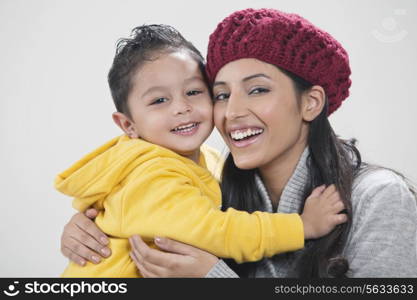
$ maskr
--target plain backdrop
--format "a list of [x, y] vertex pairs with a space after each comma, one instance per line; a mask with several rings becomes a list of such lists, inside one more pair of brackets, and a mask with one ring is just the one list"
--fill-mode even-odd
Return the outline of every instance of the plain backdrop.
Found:
[[[218, 22], [236, 9], [270, 7], [299, 14], [330, 33], [342, 43], [349, 53], [352, 71], [351, 94], [344, 104], [330, 119], [337, 133], [344, 138], [356, 137], [365, 160], [398, 170], [417, 182], [417, 123], [415, 117], [417, 110], [416, 88], [417, 80], [417, 0], [310, 1], [306, 0], [236, 1], [140, 1], [36, 0], [0, 0], [0, 132], [1, 136], [0, 159], [1, 206], [0, 213], [0, 277], [58, 277], [68, 261], [60, 254], [60, 236], [64, 225], [74, 212], [69, 198], [54, 191], [53, 184], [55, 175], [85, 154], [121, 132], [111, 120], [111, 114], [114, 110], [106, 79], [118, 39], [129, 35], [132, 28], [141, 24], [166, 23], [177, 28], [205, 54], [208, 37]], [[227, 150], [215, 131], [207, 142], [223, 152]]]

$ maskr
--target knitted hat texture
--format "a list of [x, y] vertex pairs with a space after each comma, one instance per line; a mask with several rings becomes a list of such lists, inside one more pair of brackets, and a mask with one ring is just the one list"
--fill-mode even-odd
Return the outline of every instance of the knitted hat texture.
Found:
[[210, 81], [213, 82], [219, 70], [228, 63], [243, 58], [255, 58], [274, 65], [291, 72], [314, 85], [321, 85], [326, 93], [329, 102], [328, 115], [335, 111], [348, 96], [351, 81], [349, 77], [351, 73], [348, 55], [339, 42], [326, 32], [318, 28], [305, 19], [295, 14], [286, 13], [273, 9], [245, 9], [233, 13], [224, 19], [210, 36], [209, 40], [206, 71]]

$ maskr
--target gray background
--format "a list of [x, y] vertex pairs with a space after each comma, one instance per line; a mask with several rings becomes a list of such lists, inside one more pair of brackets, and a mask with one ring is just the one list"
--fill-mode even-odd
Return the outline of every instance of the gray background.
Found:
[[[365, 160], [399, 170], [417, 182], [416, 102], [417, 38], [417, 4], [416, 0], [402, 1], [300, 1], [179, 1], [64, 1], [46, 0], [42, 1], [0, 0], [0, 92], [1, 98], [0, 123], [1, 145], [0, 149], [1, 219], [0, 277], [35, 277], [58, 276], [68, 262], [60, 254], [59, 239], [64, 225], [72, 214], [71, 200], [55, 191], [53, 187], [54, 176], [83, 155], [120, 132], [110, 118], [114, 109], [105, 79], [114, 54], [116, 39], [127, 36], [133, 27], [146, 23], [167, 23], [177, 28], [205, 54], [208, 37], [220, 20], [233, 11], [249, 7], [271, 7], [298, 13], [332, 34], [344, 45], [350, 55], [353, 83], [350, 96], [341, 108], [330, 118], [337, 133], [344, 138], [356, 137]], [[207, 142], [222, 151], [227, 150], [216, 132]]]

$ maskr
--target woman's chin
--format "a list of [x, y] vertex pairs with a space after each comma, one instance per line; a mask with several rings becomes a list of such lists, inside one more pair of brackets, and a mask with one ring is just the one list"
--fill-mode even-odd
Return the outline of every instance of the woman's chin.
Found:
[[237, 158], [233, 157], [235, 165], [240, 169], [245, 170], [254, 169], [259, 167], [259, 161], [255, 159], [252, 157], [239, 157]]

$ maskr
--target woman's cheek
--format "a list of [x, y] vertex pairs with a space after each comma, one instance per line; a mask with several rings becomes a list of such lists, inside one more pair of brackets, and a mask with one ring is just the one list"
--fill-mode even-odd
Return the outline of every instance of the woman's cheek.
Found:
[[214, 105], [213, 113], [214, 119], [214, 124], [219, 132], [222, 134], [223, 134], [224, 130], [223, 126], [224, 122], [224, 119], [225, 105], [221, 103], [217, 102]]

